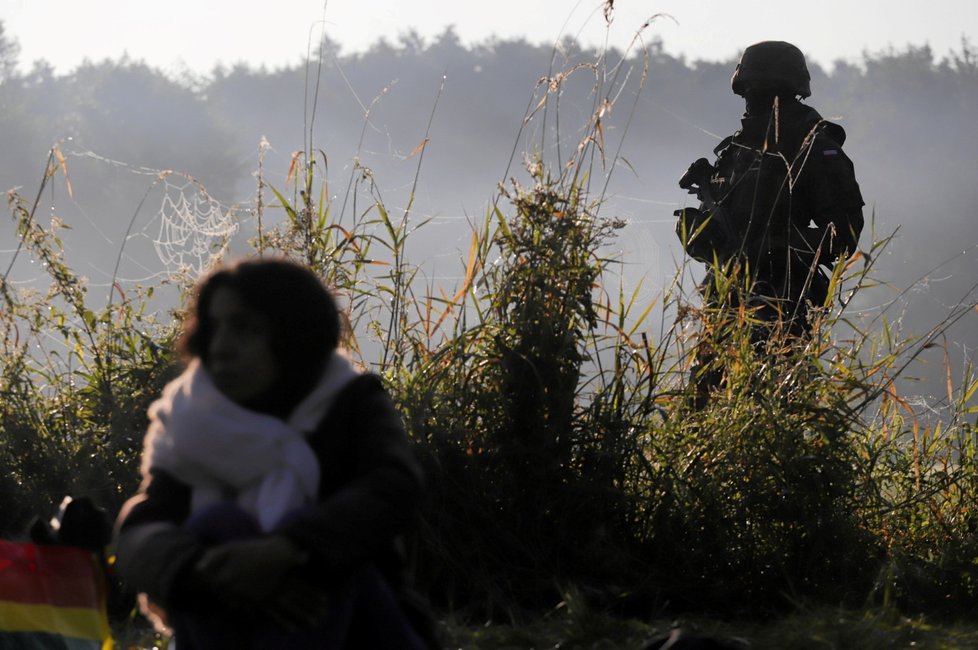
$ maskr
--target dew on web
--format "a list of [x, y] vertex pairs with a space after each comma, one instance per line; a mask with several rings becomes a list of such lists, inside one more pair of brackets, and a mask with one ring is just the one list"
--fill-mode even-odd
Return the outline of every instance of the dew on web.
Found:
[[201, 275], [225, 254], [231, 237], [237, 232], [238, 224], [232, 207], [226, 209], [199, 184], [192, 181], [177, 185], [164, 178], [164, 191], [158, 213], [160, 228], [154, 244], [157, 255], [168, 273], [189, 272], [196, 276]]

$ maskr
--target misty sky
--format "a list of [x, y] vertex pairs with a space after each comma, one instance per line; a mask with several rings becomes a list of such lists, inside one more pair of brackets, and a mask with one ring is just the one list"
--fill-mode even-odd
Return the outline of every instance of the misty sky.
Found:
[[588, 44], [610, 43], [625, 49], [649, 16], [666, 13], [642, 33], [648, 40], [660, 36], [668, 53], [694, 59], [725, 60], [738, 55], [745, 45], [764, 39], [790, 40], [801, 47], [811, 60], [828, 67], [836, 59], [858, 60], [862, 53], [929, 44], [938, 58], [960, 48], [962, 36], [972, 40], [978, 27], [978, 3], [974, 0], [805, 0], [741, 0], [737, 2], [710, 0], [616, 0], [612, 28], [606, 30], [600, 0], [495, 0], [491, 2], [450, 2], [446, 0], [281, 0], [262, 4], [225, 0], [172, 0], [162, 3], [121, 0], [0, 0], [0, 17], [8, 34], [20, 43], [22, 69], [29, 69], [35, 60], [45, 59], [60, 73], [68, 73], [86, 58], [95, 61], [119, 58], [123, 53], [166, 71], [207, 73], [219, 62], [230, 65], [240, 61], [275, 68], [303, 61], [311, 33], [318, 36], [321, 28], [348, 53], [362, 51], [382, 36], [392, 42], [412, 28], [428, 39], [452, 24], [464, 44], [482, 41], [494, 34], [502, 38], [524, 37], [534, 43], [549, 43], [569, 34]]

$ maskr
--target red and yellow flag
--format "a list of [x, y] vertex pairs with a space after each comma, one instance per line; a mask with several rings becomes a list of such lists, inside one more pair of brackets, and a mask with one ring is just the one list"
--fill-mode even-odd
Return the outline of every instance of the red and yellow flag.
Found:
[[113, 647], [107, 618], [104, 575], [94, 555], [82, 549], [56, 546], [42, 546], [0, 540], [0, 647], [24, 649], [59, 647], [58, 640], [66, 647], [82, 650], [108, 650]]

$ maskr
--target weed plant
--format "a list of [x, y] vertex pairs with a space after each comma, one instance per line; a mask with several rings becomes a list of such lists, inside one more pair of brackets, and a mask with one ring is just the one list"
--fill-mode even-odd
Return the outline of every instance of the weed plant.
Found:
[[[0, 529], [7, 537], [22, 531], [33, 518], [49, 515], [64, 495], [87, 496], [113, 514], [138, 481], [138, 467], [147, 408], [176, 368], [170, 345], [174, 330], [173, 325], [159, 325], [145, 310], [154, 288], [134, 288], [127, 292], [115, 283], [112, 290], [118, 297], [99, 308], [92, 308], [85, 279], [77, 275], [65, 260], [58, 232], [62, 226], [55, 218], [47, 229], [36, 221], [37, 200], [32, 205], [12, 191], [7, 197], [20, 241], [19, 250], [51, 279], [47, 291], [17, 290], [8, 280], [13, 260], [0, 281], [0, 358], [0, 462], [5, 470], [0, 476]], [[38, 195], [56, 172], [59, 152], [52, 150]]]

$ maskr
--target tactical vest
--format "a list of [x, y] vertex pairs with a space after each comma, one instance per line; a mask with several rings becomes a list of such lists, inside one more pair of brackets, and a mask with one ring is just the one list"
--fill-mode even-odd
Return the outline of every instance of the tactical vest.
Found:
[[710, 181], [714, 218], [721, 222], [727, 244], [720, 258], [742, 257], [759, 276], [780, 276], [793, 269], [832, 264], [836, 256], [845, 250], [854, 251], [862, 225], [861, 208], [863, 204], [851, 163], [840, 148], [845, 136], [843, 128], [824, 120], [812, 107], [790, 100], [767, 115], [743, 118], [741, 131], [723, 140], [715, 150], [717, 161]]

